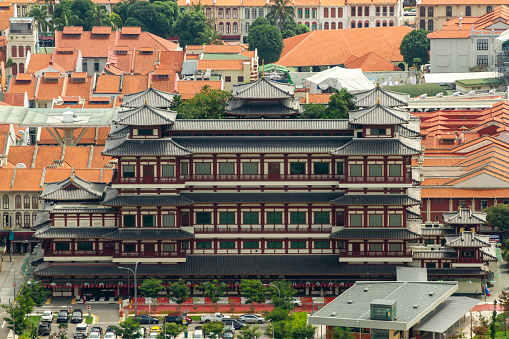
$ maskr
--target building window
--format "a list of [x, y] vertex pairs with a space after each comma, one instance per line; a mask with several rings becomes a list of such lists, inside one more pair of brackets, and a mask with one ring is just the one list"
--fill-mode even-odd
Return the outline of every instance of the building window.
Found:
[[226, 34], [231, 34], [231, 26], [230, 22], [227, 22], [226, 25]]
[[306, 247], [306, 241], [291, 241], [291, 246], [290, 244], [291, 249], [305, 249]]
[[143, 227], [155, 227], [155, 222], [154, 224], [155, 216], [153, 215], [143, 215], [142, 218]]
[[394, 164], [390, 164], [392, 165], [389, 165], [389, 176], [392, 177], [400, 177], [401, 175], [401, 165]]
[[267, 224], [282, 224], [282, 212], [267, 212]]
[[434, 8], [430, 6], [429, 8], [428, 6], [428, 17], [433, 17], [434, 15]]
[[329, 174], [329, 164], [327, 163], [315, 163], [313, 164], [314, 168], [314, 174], [320, 174], [324, 175]]
[[328, 18], [329, 16], [329, 12], [328, 8], [324, 8], [324, 18]]
[[425, 245], [434, 245], [435, 243], [433, 239], [425, 239]]
[[488, 66], [488, 55], [478, 55], [477, 58], [477, 66]]
[[258, 13], [259, 16], [262, 17], [264, 16], [264, 9], [263, 8], [259, 8]]
[[303, 9], [301, 8], [299, 8], [297, 12], [298, 12], [298, 18], [302, 19], [303, 17]]
[[345, 226], [344, 223], [344, 213], [343, 211], [339, 211], [337, 212], [336, 213], [336, 226]]
[[165, 214], [167, 215], [163, 215], [163, 227], [175, 227], [175, 215], [173, 214]]
[[[425, 19], [421, 19], [420, 21], [419, 28], [425, 30], [426, 28], [426, 23]], [[378, 21], [377, 23], [377, 28], [378, 26]]]
[[419, 9], [420, 15], [421, 17], [425, 17], [426, 12], [426, 8], [424, 7], [420, 7], [420, 11]]
[[253, 9], [252, 10], [252, 18], [255, 19], [257, 18], [257, 9], [255, 8]]
[[458, 202], [458, 206], [461, 208], [465, 208], [466, 207], [466, 203], [465, 200], [459, 200]]
[[22, 225], [22, 216], [20, 212], [17, 212], [15, 215], [15, 223], [16, 227], [21, 227]]
[[312, 10], [312, 18], [316, 18], [316, 15], [317, 11], [314, 7]]
[[223, 19], [224, 17], [224, 9], [222, 8], [221, 7], [218, 11], [218, 15], [219, 19]]
[[305, 224], [306, 222], [306, 212], [290, 212], [290, 224]]
[[24, 226], [25, 228], [29, 228], [30, 226], [30, 214], [29, 212], [25, 212], [24, 215]]
[[245, 17], [246, 19], [250, 19], [250, 9], [245, 9]]
[[483, 210], [488, 207], [488, 201], [486, 200], [481, 200], [481, 210]]
[[243, 248], [246, 249], [258, 249], [259, 247], [259, 241], [243, 241]]
[[219, 223], [222, 224], [235, 224], [235, 212], [220, 212], [219, 215]]
[[330, 222], [330, 213], [328, 212], [314, 212], [314, 223], [317, 224], [329, 224]]
[[365, 6], [364, 9], [364, 16], [369, 16], [369, 6]]
[[402, 224], [401, 215], [397, 214], [391, 214], [393, 215], [389, 215], [389, 226], [395, 227], [402, 226]]
[[370, 27], [369, 26], [369, 21], [365, 21], [364, 26], [366, 28]]
[[172, 165], [163, 165], [162, 168], [162, 177], [168, 178], [173, 177], [174, 177], [174, 166]]
[[210, 163], [196, 163], [195, 166], [195, 170], [197, 175], [210, 175], [211, 173], [211, 168]]
[[32, 198], [32, 209], [38, 209], [38, 204], [39, 200], [37, 195], [33, 195]]
[[361, 227], [362, 225], [362, 217], [364, 217], [360, 214], [353, 214], [349, 216], [350, 218], [350, 222], [349, 226], [356, 227]]
[[225, 76], [225, 82], [231, 82], [231, 76]]
[[12, 46], [11, 49], [11, 57], [17, 57], [17, 48], [16, 46]]
[[237, 9], [233, 9], [232, 12], [232, 18], [234, 19], [238, 19], [238, 11]]
[[467, 16], [471, 16], [471, 6], [466, 6], [465, 15]]
[[235, 174], [235, 164], [233, 163], [220, 163], [219, 166], [219, 174], [222, 175], [231, 175]]
[[136, 225], [136, 216], [134, 215], [124, 215], [123, 218], [123, 226], [126, 227], [135, 227]]
[[136, 244], [124, 244], [124, 252], [136, 252]]
[[206, 17], [208, 18], [212, 18], [212, 10], [211, 8], [207, 8], [206, 11]]
[[98, 60], [94, 60], [94, 72], [99, 72], [99, 62]]
[[175, 252], [176, 247], [175, 244], [163, 244], [163, 252]]
[[123, 167], [122, 165], [123, 171], [123, 177], [127, 178], [131, 178], [135, 177], [135, 166], [133, 165], [124, 165]]
[[243, 224], [259, 224], [259, 213], [257, 212], [243, 212]]
[[461, 251], [461, 257], [464, 258], [471, 258], [475, 257], [475, 252], [473, 251]]
[[210, 241], [197, 241], [196, 244], [196, 249], [211, 249], [212, 247], [212, 242]]
[[401, 252], [402, 250], [402, 244], [396, 244], [393, 243], [389, 244], [389, 251], [394, 252]]
[[450, 263], [443, 263], [442, 266], [444, 268], [450, 268]]
[[324, 24], [324, 30], [329, 30], [329, 24], [330, 23], [326, 22]]
[[[336, 18], [336, 10], [335, 8], [331, 8], [331, 18]], [[339, 9], [338, 12], [338, 16], [340, 17], [342, 16], [339, 16]]]
[[25, 195], [23, 199], [24, 199], [24, 209], [30, 209], [30, 197], [29, 195]]
[[249, 31], [249, 25], [250, 27], [249, 23], [246, 23], [245, 26], [245, 33], [247, 34]]
[[477, 42], [477, 50], [488, 50], [488, 39], [478, 39]]
[[21, 195], [16, 195], [15, 198], [15, 209], [21, 209], [22, 207], [21, 199]]
[[18, 49], [18, 57], [24, 57], [24, 48], [23, 46], [19, 46]]
[[224, 24], [225, 23], [221, 22], [219, 24], [219, 33], [222, 33], [220, 34], [224, 33]]
[[350, 165], [350, 174], [348, 174], [352, 177], [360, 177], [363, 175], [362, 172], [362, 165], [361, 165], [353, 164], [355, 165]]
[[233, 24], [233, 34], [238, 34], [238, 25], [235, 21]]
[[318, 23], [314, 22], [312, 24], [312, 29], [313, 31], [317, 30], [317, 24]]
[[248, 175], [257, 175], [258, 173], [258, 163], [248, 163], [246, 162], [242, 164], [243, 166], [243, 174]]
[[87, 72], [88, 66], [86, 61], [84, 60], [82, 64], [82, 70], [83, 72]]
[[314, 241], [314, 248], [317, 249], [330, 249], [330, 241]]
[[351, 28], [356, 28], [356, 23], [357, 22], [353, 21], [351, 23]]
[[446, 16], [450, 17], [451, 15], [452, 17], [452, 6], [447, 6], [446, 9]]
[[188, 163], [181, 163], [181, 174], [184, 175], [188, 175]]
[[382, 224], [382, 220], [383, 218], [381, 214], [370, 214], [369, 217], [369, 226], [374, 227], [379, 227], [383, 226]]
[[301, 175], [305, 174], [305, 163], [290, 163], [290, 174], [295, 175]]
[[85, 251], [89, 250], [87, 251], [93, 250], [93, 243], [91, 242], [80, 242], [78, 243], [77, 244], [77, 250]]
[[[336, 28], [336, 24], [337, 23], [333, 22], [331, 24], [331, 30], [335, 30]], [[342, 22], [339, 22], [338, 25], [338, 29], [342, 29], [343, 28], [342, 24], [343, 26]]]
[[32, 215], [32, 225], [35, 225], [37, 214], [37, 212], [33, 212]]
[[369, 172], [369, 176], [372, 177], [381, 177], [382, 175], [382, 165], [372, 164], [368, 166]]
[[354, 17], [356, 16], [356, 8], [357, 7], [353, 6], [351, 8], [351, 16]]
[[492, 9], [493, 11], [492, 6], [487, 6], [486, 13], [488, 13], [492, 11]]
[[431, 31], [433, 30], [433, 20], [429, 19], [431, 20], [428, 20], [428, 30]]
[[382, 9], [382, 14], [383, 16], [387, 16], [387, 6], [383, 6]]
[[[244, 81], [244, 77], [242, 76], [238, 76], [237, 82], [239, 83], [243, 83]], [[235, 23], [234, 26], [235, 28]]]
[[310, 18], [310, 12], [309, 8], [306, 8], [305, 11], [305, 17], [306, 19]]
[[196, 224], [208, 224], [206, 225], [212, 224], [211, 218], [212, 220], [211, 213], [212, 212], [196, 212]]
[[55, 244], [55, 250], [58, 251], [69, 251], [70, 249], [70, 244], [68, 243], [64, 243], [58, 242], [56, 243]]
[[389, 8], [389, 14], [390, 16], [394, 16], [394, 8], [395, 7], [391, 6]]
[[235, 249], [235, 241], [220, 241], [220, 249]]
[[383, 251], [383, 244], [369, 244], [369, 251], [373, 252], [382, 251]]
[[267, 241], [267, 249], [282, 249], [282, 241]]
[[426, 263], [426, 268], [436, 268], [436, 263]]

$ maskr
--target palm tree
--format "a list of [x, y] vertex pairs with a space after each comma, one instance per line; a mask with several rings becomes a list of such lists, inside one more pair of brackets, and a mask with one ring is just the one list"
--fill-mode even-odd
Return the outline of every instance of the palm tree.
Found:
[[95, 5], [92, 10], [88, 10], [86, 13], [87, 17], [84, 22], [89, 26], [103, 26], [108, 23], [108, 15], [104, 7], [105, 6], [101, 6]]
[[106, 21], [107, 25], [111, 26], [113, 30], [117, 30], [121, 28], [122, 26], [122, 20], [119, 15], [115, 13], [111, 13], [106, 19]]
[[[47, 31], [47, 29], [52, 27], [48, 21], [47, 20], [49, 13], [46, 6], [33, 5], [29, 12], [27, 14], [28, 17], [33, 17], [38, 27], [38, 30], [41, 37], [45, 36]], [[45, 53], [46, 52], [47, 53], [46, 47], [44, 42], [43, 41]]]
[[56, 18], [54, 21], [56, 30], [62, 31], [64, 26], [82, 26], [83, 24], [83, 20], [82, 20], [76, 15], [72, 15], [69, 13], [64, 13], [61, 18]]
[[282, 30], [284, 23], [293, 20], [295, 16], [294, 8], [291, 0], [271, 0], [269, 4], [268, 3], [269, 12], [265, 17], [273, 24], [277, 24], [280, 30]]
[[218, 32], [216, 31], [211, 27], [210, 27], [204, 32], [199, 32], [197, 37], [193, 43], [195, 45], [222, 45], [223, 43], [220, 36]]
[[341, 119], [348, 118], [348, 111], [357, 109], [355, 102], [356, 97], [352, 93], [348, 92], [345, 88], [340, 89], [342, 90], [333, 89], [333, 94], [331, 95], [328, 107], [329, 118], [336, 119]]

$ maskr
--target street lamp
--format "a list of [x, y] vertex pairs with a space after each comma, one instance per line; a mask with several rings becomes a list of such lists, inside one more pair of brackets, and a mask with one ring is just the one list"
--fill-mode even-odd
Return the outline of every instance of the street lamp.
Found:
[[271, 318], [270, 320], [269, 318], [268, 322], [270, 322], [272, 326], [272, 339], [276, 339], [274, 337], [274, 323]]
[[14, 297], [12, 305], [12, 311], [13, 329], [13, 334], [14, 338], [16, 337], [15, 330], [15, 323], [14, 308], [16, 296], [16, 281], [15, 270], [11, 269], [10, 271], [12, 272], [14, 277], [13, 290], [14, 290], [13, 295]]
[[271, 283], [271, 284], [268, 285], [274, 287], [278, 290], [279, 295], [279, 299], [281, 299], [281, 295], [280, 290], [277, 286]]
[[119, 269], [123, 269], [128, 270], [132, 272], [134, 277], [134, 284], [135, 302], [135, 315], [137, 315], [138, 314], [137, 309], [137, 272], [138, 262], [136, 262], [135, 268], [134, 272], [131, 268], [125, 267], [118, 267]]

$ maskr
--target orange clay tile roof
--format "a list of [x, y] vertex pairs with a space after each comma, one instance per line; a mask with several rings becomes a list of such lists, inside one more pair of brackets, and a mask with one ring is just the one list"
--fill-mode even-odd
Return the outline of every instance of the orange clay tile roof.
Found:
[[[96, 128], [88, 128], [88, 129], [84, 134], [80, 140], [79, 144], [83, 145], [86, 144], [94, 144], [95, 142], [95, 138]], [[79, 135], [82, 131], [81, 127], [80, 129], [76, 129], [73, 136], [75, 141]]]
[[134, 66], [133, 73], [138, 74], [142, 74], [149, 70], [150, 70], [154, 69], [156, 60], [159, 60], [158, 53], [152, 53], [148, 54], [144, 53], [140, 53], [140, 51], [136, 51], [134, 62]]
[[61, 96], [61, 98], [64, 102], [65, 103], [70, 102], [74, 102], [79, 101], [80, 97], [78, 96]]
[[262, 7], [266, 5], [266, 0], [243, 0], [242, 2], [242, 6], [249, 7]]
[[[10, 17], [14, 17], [14, 6], [5, 6], [2, 3], [2, 7], [0, 11], [0, 31], [4, 31], [9, 28], [10, 23], [9, 20]], [[6, 3], [5, 3], [5, 5], [11, 5]]]
[[10, 93], [4, 93], [4, 102], [9, 105], [14, 106], [24, 106], [24, 100], [25, 96], [24, 93], [12, 93], [8, 92]]
[[252, 58], [256, 57], [255, 56], [255, 51], [249, 51], [245, 50], [247, 51], [242, 51], [240, 54], [247, 57]]
[[388, 60], [382, 57], [376, 52], [369, 52], [369, 53], [355, 60], [345, 63], [345, 67], [350, 69], [359, 68], [364, 72], [376, 72], [397, 71], [401, 71], [401, 69], [393, 64]]
[[187, 50], [202, 50], [204, 49], [204, 45], [188, 45], [184, 48]]
[[449, 182], [455, 178], [426, 178], [421, 182], [421, 186], [437, 186], [447, 184], [445, 183]]
[[204, 52], [205, 53], [211, 53], [232, 54], [238, 54], [242, 51], [242, 47], [238, 45], [232, 45], [234, 46], [226, 45], [205, 45]]
[[187, 54], [186, 56], [186, 60], [188, 60], [199, 59], [200, 57], [200, 55], [198, 54]]
[[56, 66], [53, 64], [55, 63], [60, 66], [67, 72], [72, 72], [76, 69], [76, 65], [78, 60], [78, 54], [77, 52], [74, 52], [70, 53], [54, 53], [54, 63], [51, 65], [52, 67]]
[[33, 76], [33, 74], [24, 73], [20, 73], [16, 75], [16, 80], [19, 81], [31, 81]]
[[111, 27], [112, 26], [95, 26], [93, 27], [92, 28], [92, 34], [109, 34], [112, 32]]
[[433, 32], [432, 32], [427, 35], [428, 39], [468, 39], [470, 36], [470, 31], [466, 29], [462, 29], [464, 30], [441, 30]]
[[197, 70], [205, 70], [209, 69], [214, 70], [243, 70], [243, 65], [246, 60], [198, 60], [197, 66]]
[[39, 79], [39, 84], [37, 90], [36, 96], [36, 100], [51, 100], [57, 98], [63, 94], [62, 91], [63, 91], [64, 81], [68, 80], [65, 78], [60, 78], [56, 81], [48, 81], [45, 79]]
[[19, 163], [23, 163], [28, 168], [32, 167], [31, 166], [35, 146], [11, 146], [9, 149], [8, 156], [7, 160], [15, 165]]
[[41, 168], [49, 165], [53, 165], [55, 160], [60, 160], [62, 155], [63, 148], [60, 146], [38, 146], [37, 154], [36, 157], [35, 168]]
[[161, 69], [159, 68], [152, 71], [152, 74], [157, 75], [171, 75], [175, 74], [175, 70], [174, 72], [173, 70], [168, 68], [169, 69]]
[[484, 189], [476, 188], [472, 189], [468, 188], [427, 188], [423, 187], [421, 190], [421, 198], [425, 199], [426, 198], [509, 198], [509, 189], [502, 189], [504, 188], [496, 189]]
[[81, 178], [88, 181], [99, 182], [100, 180], [100, 176], [101, 170], [96, 168], [92, 169], [85, 169], [81, 168], [79, 169], [75, 169], [75, 174]]
[[43, 76], [46, 80], [46, 78], [49, 79], [55, 79], [60, 78], [61, 74], [57, 72], [45, 72]]
[[122, 94], [130, 94], [140, 92], [146, 90], [148, 87], [148, 75], [124, 75], [123, 79]]
[[[348, 0], [348, 3], [355, 4], [396, 4], [399, 2], [396, 0], [372, 0], [374, 1], [368, 0]], [[323, 7], [323, 2], [322, 5]]]
[[[56, 140], [53, 137], [47, 130], [46, 128], [41, 128], [39, 138], [38, 144], [41, 145], [56, 145], [58, 144]], [[66, 104], [59, 106], [55, 105], [56, 108], [65, 108], [69, 107], [74, 108], [74, 107], [79, 108], [83, 107], [80, 105], [75, 105]], [[59, 130], [57, 130], [57, 131], [61, 138], [63, 138], [63, 131]]]
[[161, 51], [160, 56], [160, 64], [163, 65], [167, 66], [174, 70], [176, 72], [181, 73], [182, 71], [182, 67], [184, 59], [185, 53], [184, 51]]
[[159, 79], [156, 77], [152, 77], [152, 84], [153, 88], [160, 90], [164, 92], [173, 93], [175, 92], [175, 77], [176, 76], [172, 75], [167, 79]]
[[195, 96], [195, 94], [199, 93], [204, 86], [208, 86], [212, 89], [221, 89], [222, 83], [221, 81], [196, 81], [177, 81], [177, 92], [182, 95], [182, 99], [189, 99]]
[[[242, 4], [240, 0], [202, 0], [200, 1], [199, 1], [201, 5], [206, 6], [227, 7], [238, 7]], [[178, 0], [177, 3], [179, 7], [190, 6], [194, 3], [198, 3], [198, 1], [191, 0], [191, 2], [187, 4], [186, 0]]]
[[97, 77], [97, 79], [96, 88], [94, 93], [103, 94], [109, 94], [120, 93], [120, 78], [119, 76], [111, 75], [101, 75]]
[[97, 134], [98, 136], [97, 140], [96, 145], [100, 146], [104, 146], [105, 144], [105, 140], [107, 137], [111, 129], [108, 127], [99, 127], [98, 130]]
[[138, 35], [117, 34], [117, 39], [115, 45], [126, 45], [133, 49], [139, 50], [143, 47], [145, 48], [150, 47], [156, 50], [161, 51], [174, 51], [179, 45], [170, 41], [147, 32], [142, 32]]
[[2, 167], [0, 170], [0, 190], [5, 192], [10, 190], [11, 183], [12, 181], [12, 177], [14, 170], [14, 168], [8, 168]]
[[80, 78], [72, 77], [67, 80], [64, 96], [74, 96], [86, 99], [88, 99], [91, 94], [92, 84], [92, 76], [86, 76], [85, 81], [75, 81]]
[[125, 35], [137, 35], [141, 34], [141, 27], [124, 27], [121, 29], [121, 33]]
[[112, 179], [113, 173], [113, 169], [103, 169], [102, 176], [102, 182], [106, 183], [110, 183]]
[[82, 57], [86, 58], [95, 57], [107, 57], [108, 53], [108, 48], [115, 46], [115, 40], [116, 34], [102, 35], [92, 35], [90, 31], [85, 31], [81, 34], [77, 35], [72, 35], [62, 34], [62, 32], [56, 31], [56, 48], [65, 47], [73, 47], [81, 50]]
[[5, 152], [5, 148], [7, 137], [7, 135], [5, 134], [0, 134], [0, 154], [4, 154]]
[[91, 102], [107, 102], [111, 101], [111, 97], [107, 96], [97, 96], [93, 97], [90, 97], [89, 100]]
[[35, 96], [35, 90], [37, 82], [37, 78], [34, 78], [30, 81], [18, 81], [14, 78], [11, 78], [11, 80], [9, 88], [9, 93], [23, 93], [27, 92], [28, 98], [30, 100], [34, 100]]
[[96, 102], [86, 101], [83, 108], [113, 108], [115, 104], [115, 100], [111, 100], [107, 102], [100, 102], [94, 101]]
[[[424, 6], [425, 5], [484, 5], [489, 3], [484, 0], [421, 0], [420, 4]], [[494, 5], [500, 5], [509, 4], [509, 0], [500, 0]]]
[[76, 50], [75, 49], [74, 47], [62, 47], [58, 48], [55, 48], [56, 53], [63, 54], [72, 53]]
[[83, 27], [81, 26], [65, 26], [63, 29], [63, 34], [68, 34], [72, 35], [77, 34], [82, 34], [83, 30]]
[[27, 168], [28, 169], [17, 169], [15, 177], [11, 189], [13, 191], [41, 191], [42, 189], [40, 184], [43, 170], [42, 168], [31, 169]]
[[330, 100], [331, 93], [324, 93], [320, 94], [308, 94], [308, 97], [309, 103], [319, 103], [328, 104]]
[[91, 147], [87, 146], [67, 146], [64, 157], [64, 165], [75, 168], [87, 168], [90, 155]]
[[44, 183], [60, 181], [65, 179], [69, 177], [72, 173], [72, 169], [70, 168], [47, 168], [46, 171], [44, 179]]
[[100, 168], [108, 164], [112, 158], [107, 156], [104, 156], [100, 153], [103, 151], [104, 147], [100, 146], [96, 146], [95, 148], [94, 146], [91, 164], [91, 168]]
[[34, 73], [36, 72], [47, 68], [51, 59], [52, 59], [52, 54], [31, 54], [28, 66], [26, 73]]
[[406, 26], [391, 26], [389, 27], [383, 27], [352, 29], [334, 30], [319, 30], [284, 39], [284, 47], [281, 58], [277, 63], [284, 66], [303, 66], [334, 65], [343, 64], [352, 55], [364, 55], [370, 52], [376, 52], [382, 57], [392, 62], [402, 61], [403, 59], [399, 51], [399, 47], [404, 36], [413, 29]]

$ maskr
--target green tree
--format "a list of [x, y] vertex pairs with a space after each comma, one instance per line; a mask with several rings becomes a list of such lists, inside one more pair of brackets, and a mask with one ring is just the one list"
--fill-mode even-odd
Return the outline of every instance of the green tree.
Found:
[[253, 21], [249, 27], [251, 29], [253, 29], [255, 27], [265, 25], [271, 25], [270, 21], [267, 18], [260, 16]]
[[169, 323], [164, 326], [158, 336], [158, 339], [166, 339], [165, 334], [171, 338], [175, 338], [185, 331], [187, 330], [186, 326], [179, 324], [173, 323]]
[[357, 109], [355, 102], [355, 96], [347, 91], [344, 87], [340, 90], [334, 89], [329, 101], [328, 108], [328, 118], [333, 119], [341, 119], [348, 118], [348, 111]]
[[141, 329], [141, 325], [131, 317], [129, 317], [123, 322], [119, 323], [119, 326], [113, 326], [114, 329], [117, 336], [123, 339], [138, 339], [139, 337], [139, 333]]
[[351, 331], [351, 329], [347, 327], [334, 327], [331, 332], [332, 339], [354, 339], [355, 337]]
[[274, 307], [273, 310], [268, 313], [266, 319], [273, 321], [271, 322], [287, 321], [289, 318], [289, 314], [290, 310], [289, 309], [285, 309], [278, 307]]
[[279, 60], [283, 49], [283, 39], [280, 30], [272, 25], [259, 25], [253, 28], [250, 28], [247, 39], [247, 43], [249, 44], [249, 50], [258, 50], [259, 62], [260, 63], [264, 62], [266, 64], [273, 63]]
[[67, 339], [68, 324], [66, 323], [61, 323], [58, 325], [58, 329], [57, 338], [60, 339]]
[[22, 305], [17, 301], [16, 303], [12, 303], [1, 305], [8, 315], [9, 316], [3, 317], [3, 318], [7, 324], [7, 328], [11, 330], [15, 330], [15, 335], [21, 335], [30, 327], [30, 323], [27, 317], [26, 318], [27, 312], [26, 305]]
[[40, 306], [46, 302], [51, 293], [50, 291], [43, 287], [40, 283], [36, 282], [31, 282], [33, 283], [23, 285], [19, 295], [29, 297], [34, 302], [35, 306]]
[[138, 287], [138, 291], [142, 296], [146, 297], [157, 298], [159, 294], [159, 292], [164, 290], [163, 283], [161, 280], [155, 278], [151, 278], [146, 280]]
[[231, 95], [229, 92], [216, 89], [211, 89], [207, 86], [204, 86], [199, 93], [189, 100], [183, 101], [181, 103], [176, 109], [179, 119], [220, 119], [224, 117], [225, 109], [228, 103], [228, 100]]
[[415, 58], [420, 58], [422, 63], [425, 64], [429, 63], [429, 59], [430, 43], [427, 37], [428, 32], [422, 29], [417, 30], [413, 30], [406, 35], [403, 39], [400, 46], [400, 52], [404, 59], [404, 62], [410, 66]]
[[283, 26], [282, 35], [283, 39], [285, 39], [291, 37], [309, 32], [309, 28], [306, 25], [302, 24], [298, 24], [293, 20], [289, 21], [287, 21]]
[[200, 37], [199, 33], [205, 33], [209, 27], [207, 23], [207, 19], [202, 11], [186, 11], [180, 15], [177, 20], [174, 27], [174, 33], [179, 39], [179, 45], [183, 48], [187, 45], [193, 44], [196, 39]]
[[271, 293], [271, 299], [273, 304], [275, 308], [289, 309], [293, 309], [294, 307], [293, 301], [293, 297], [296, 292], [293, 288], [290, 283], [285, 280], [277, 281], [271, 283], [270, 289]]
[[212, 338], [219, 338], [219, 337], [223, 332], [224, 328], [224, 324], [221, 322], [210, 322], [203, 324], [202, 329], [204, 333], [207, 337]]
[[317, 328], [307, 324], [307, 319], [308, 315], [305, 311], [303, 312], [297, 312], [292, 314], [290, 324], [291, 322], [291, 331], [292, 333], [291, 338], [296, 339], [313, 339], [316, 329]]
[[119, 15], [115, 13], [110, 13], [106, 20], [108, 25], [112, 27], [113, 30], [117, 30], [121, 28], [122, 28], [122, 21]]
[[55, 18], [54, 22], [55, 26], [55, 30], [62, 31], [65, 26], [83, 26], [83, 20], [82, 20], [76, 15], [74, 15], [70, 12], [66, 12], [62, 14], [62, 17], [59, 17]]
[[211, 282], [204, 282], [200, 284], [197, 288], [202, 291], [204, 291], [204, 296], [208, 298], [209, 298], [212, 303], [217, 303], [219, 299], [223, 296], [224, 291], [228, 287], [223, 283], [219, 283], [216, 279]]
[[[47, 20], [48, 16], [49, 18], [49, 13], [46, 6], [41, 6], [34, 4], [31, 8], [29, 12], [27, 14], [28, 17], [33, 17], [35, 22], [36, 22], [39, 34], [42, 37], [46, 36], [47, 29], [52, 27]], [[46, 47], [44, 43], [43, 42], [44, 46], [45, 53], [47, 53]]]
[[294, 19], [295, 15], [294, 6], [290, 0], [271, 0], [268, 5], [269, 11], [266, 17], [272, 24], [276, 25], [281, 31], [285, 23]]
[[[88, 16], [87, 12], [94, 9], [95, 5], [95, 3], [90, 0], [72, 0], [71, 3], [70, 9], [72, 14], [77, 15], [84, 23]], [[91, 30], [91, 26], [86, 26], [86, 24], [84, 29], [89, 30]]]
[[180, 14], [177, 2], [173, 1], [156, 1], [152, 3], [152, 5], [156, 12], [156, 21], [153, 25], [153, 29], [150, 30], [151, 33], [155, 34], [164, 38], [168, 38], [169, 36], [173, 35], [173, 29], [176, 22]]
[[193, 43], [195, 45], [219, 45], [223, 44], [220, 34], [212, 28], [208, 27], [205, 32], [199, 32], [197, 37]]
[[104, 6], [94, 5], [92, 9], [88, 10], [86, 13], [87, 16], [85, 20], [85, 24], [89, 27], [98, 26], [104, 26], [109, 24], [109, 16]]
[[73, 1], [67, 0], [60, 0], [54, 7], [53, 16], [54, 22], [57, 18], [61, 18], [66, 14], [67, 14], [69, 18], [72, 14], [71, 6]]
[[261, 333], [257, 330], [261, 327], [257, 326], [247, 326], [240, 330], [238, 337], [240, 339], [259, 339], [261, 335]]
[[264, 303], [267, 298], [266, 293], [268, 289], [264, 286], [260, 280], [249, 280], [243, 279], [240, 284], [239, 289], [242, 295], [247, 298], [246, 303]]
[[303, 111], [300, 115], [299, 118], [304, 119], [326, 119], [328, 115], [328, 111], [326, 106], [322, 104], [306, 104], [304, 105], [303, 106]]
[[497, 204], [492, 206], [491, 206], [484, 209], [483, 212], [487, 213], [487, 220], [490, 224], [493, 229], [497, 229], [502, 232], [507, 232], [509, 229], [509, 204]]
[[170, 299], [178, 304], [180, 309], [180, 305], [182, 304], [189, 298], [190, 294], [190, 289], [187, 284], [183, 279], [179, 279], [178, 281], [171, 284], [168, 288], [168, 290], [171, 294], [171, 295]]

